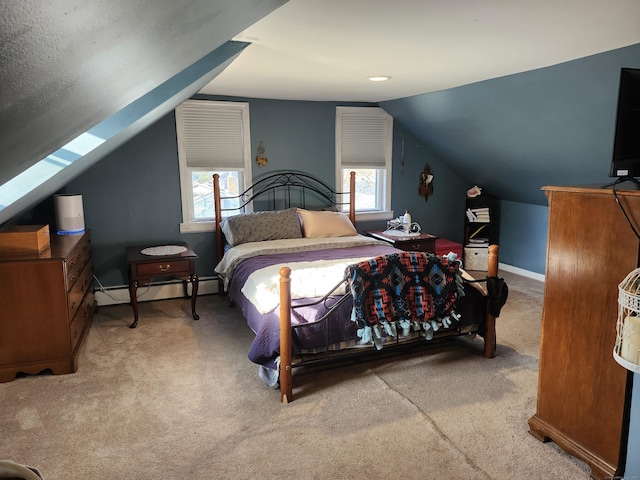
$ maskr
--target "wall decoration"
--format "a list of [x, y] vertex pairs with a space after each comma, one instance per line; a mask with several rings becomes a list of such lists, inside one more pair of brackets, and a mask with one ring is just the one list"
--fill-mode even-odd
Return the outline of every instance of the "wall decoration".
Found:
[[264, 166], [268, 163], [268, 159], [265, 155], [266, 150], [265, 149], [263, 145], [263, 144], [262, 140], [257, 148], [256, 164], [257, 162], [258, 166]]
[[434, 175], [432, 170], [429, 164], [427, 163], [424, 168], [420, 176], [419, 190], [419, 194], [425, 197], [425, 201], [428, 201], [428, 197], [433, 194], [433, 183]]

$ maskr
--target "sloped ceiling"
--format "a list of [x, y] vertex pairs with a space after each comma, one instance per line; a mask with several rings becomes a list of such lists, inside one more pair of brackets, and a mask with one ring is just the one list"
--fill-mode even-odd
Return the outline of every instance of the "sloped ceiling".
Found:
[[621, 68], [640, 68], [640, 44], [638, 44], [536, 70], [502, 77], [446, 90], [379, 103], [468, 182], [469, 186], [476, 184], [505, 200], [537, 205], [547, 205], [547, 200], [540, 188], [546, 185], [585, 185], [603, 187], [612, 182], [609, 173], [613, 152], [620, 73]]
[[[512, 2], [501, 0], [412, 0], [382, 1], [344, 0], [340, 1], [292, 0], [235, 37], [252, 43], [240, 57], [200, 92], [210, 94], [291, 100], [365, 101], [378, 103], [471, 185], [478, 183], [501, 198], [524, 203], [547, 204], [540, 187], [547, 184], [607, 184], [612, 150], [620, 67], [640, 67], [637, 47], [640, 43], [640, 1], [610, 0]], [[387, 75], [392, 78], [385, 82], [368, 82], [369, 75]]]
[[[380, 102], [438, 91], [513, 74], [538, 69], [640, 43], [640, 2], [633, 0], [545, 0], [527, 1], [491, 0], [292, 0], [238, 34], [235, 39], [252, 43], [240, 58], [201, 91], [206, 94], [261, 98], [296, 100]], [[366, 78], [374, 75], [387, 75], [392, 78], [386, 82], [369, 82]]]
[[[0, 4], [0, 143], [0, 185], [99, 123], [108, 118], [182, 71], [279, 6], [287, 0], [194, 0], [177, 2], [172, 0], [112, 0], [108, 1], [60, 0], [53, 2], [26, 0]], [[175, 105], [168, 105], [162, 115], [171, 110]]]

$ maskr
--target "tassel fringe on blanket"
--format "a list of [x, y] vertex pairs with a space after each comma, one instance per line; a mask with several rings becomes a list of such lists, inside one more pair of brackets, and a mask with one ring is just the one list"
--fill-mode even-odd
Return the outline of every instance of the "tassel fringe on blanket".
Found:
[[432, 339], [434, 333], [442, 327], [449, 328], [457, 324], [460, 317], [454, 310], [456, 299], [464, 295], [459, 262], [424, 252], [402, 252], [372, 258], [346, 268], [347, 283], [355, 302], [351, 319], [358, 324], [358, 335], [363, 343], [372, 343], [380, 350], [384, 342], [384, 336], [396, 337], [399, 329], [405, 337], [411, 330], [423, 330], [427, 340]]

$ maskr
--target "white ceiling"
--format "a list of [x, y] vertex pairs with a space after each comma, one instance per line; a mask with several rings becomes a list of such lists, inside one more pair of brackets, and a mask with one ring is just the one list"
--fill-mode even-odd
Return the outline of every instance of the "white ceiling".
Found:
[[[544, 67], [635, 44], [640, 43], [640, 0], [291, 0], [234, 38], [251, 43], [233, 63], [200, 92], [214, 95], [297, 100], [378, 102], [426, 93]], [[384, 82], [370, 82], [365, 78], [373, 75], [389, 75], [391, 80]]]

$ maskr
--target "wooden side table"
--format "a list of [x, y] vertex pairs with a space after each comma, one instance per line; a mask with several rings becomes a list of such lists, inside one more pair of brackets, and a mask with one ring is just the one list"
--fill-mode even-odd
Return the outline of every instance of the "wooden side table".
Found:
[[436, 239], [439, 237], [426, 233], [421, 233], [418, 235], [410, 235], [406, 234], [396, 235], [390, 234], [384, 231], [368, 231], [367, 234], [373, 237], [387, 242], [399, 249], [406, 251], [419, 251], [432, 253], [436, 253]]
[[195, 271], [195, 262], [197, 256], [186, 243], [178, 243], [170, 245], [151, 247], [126, 247], [126, 254], [128, 266], [130, 300], [134, 314], [134, 321], [129, 328], [135, 328], [138, 323], [138, 312], [137, 287], [149, 284], [153, 279], [162, 278], [178, 278], [184, 281], [184, 295], [188, 297], [187, 281], [192, 284], [191, 303], [193, 319], [198, 321], [199, 317], [196, 311], [196, 302], [198, 286], [198, 278]]

